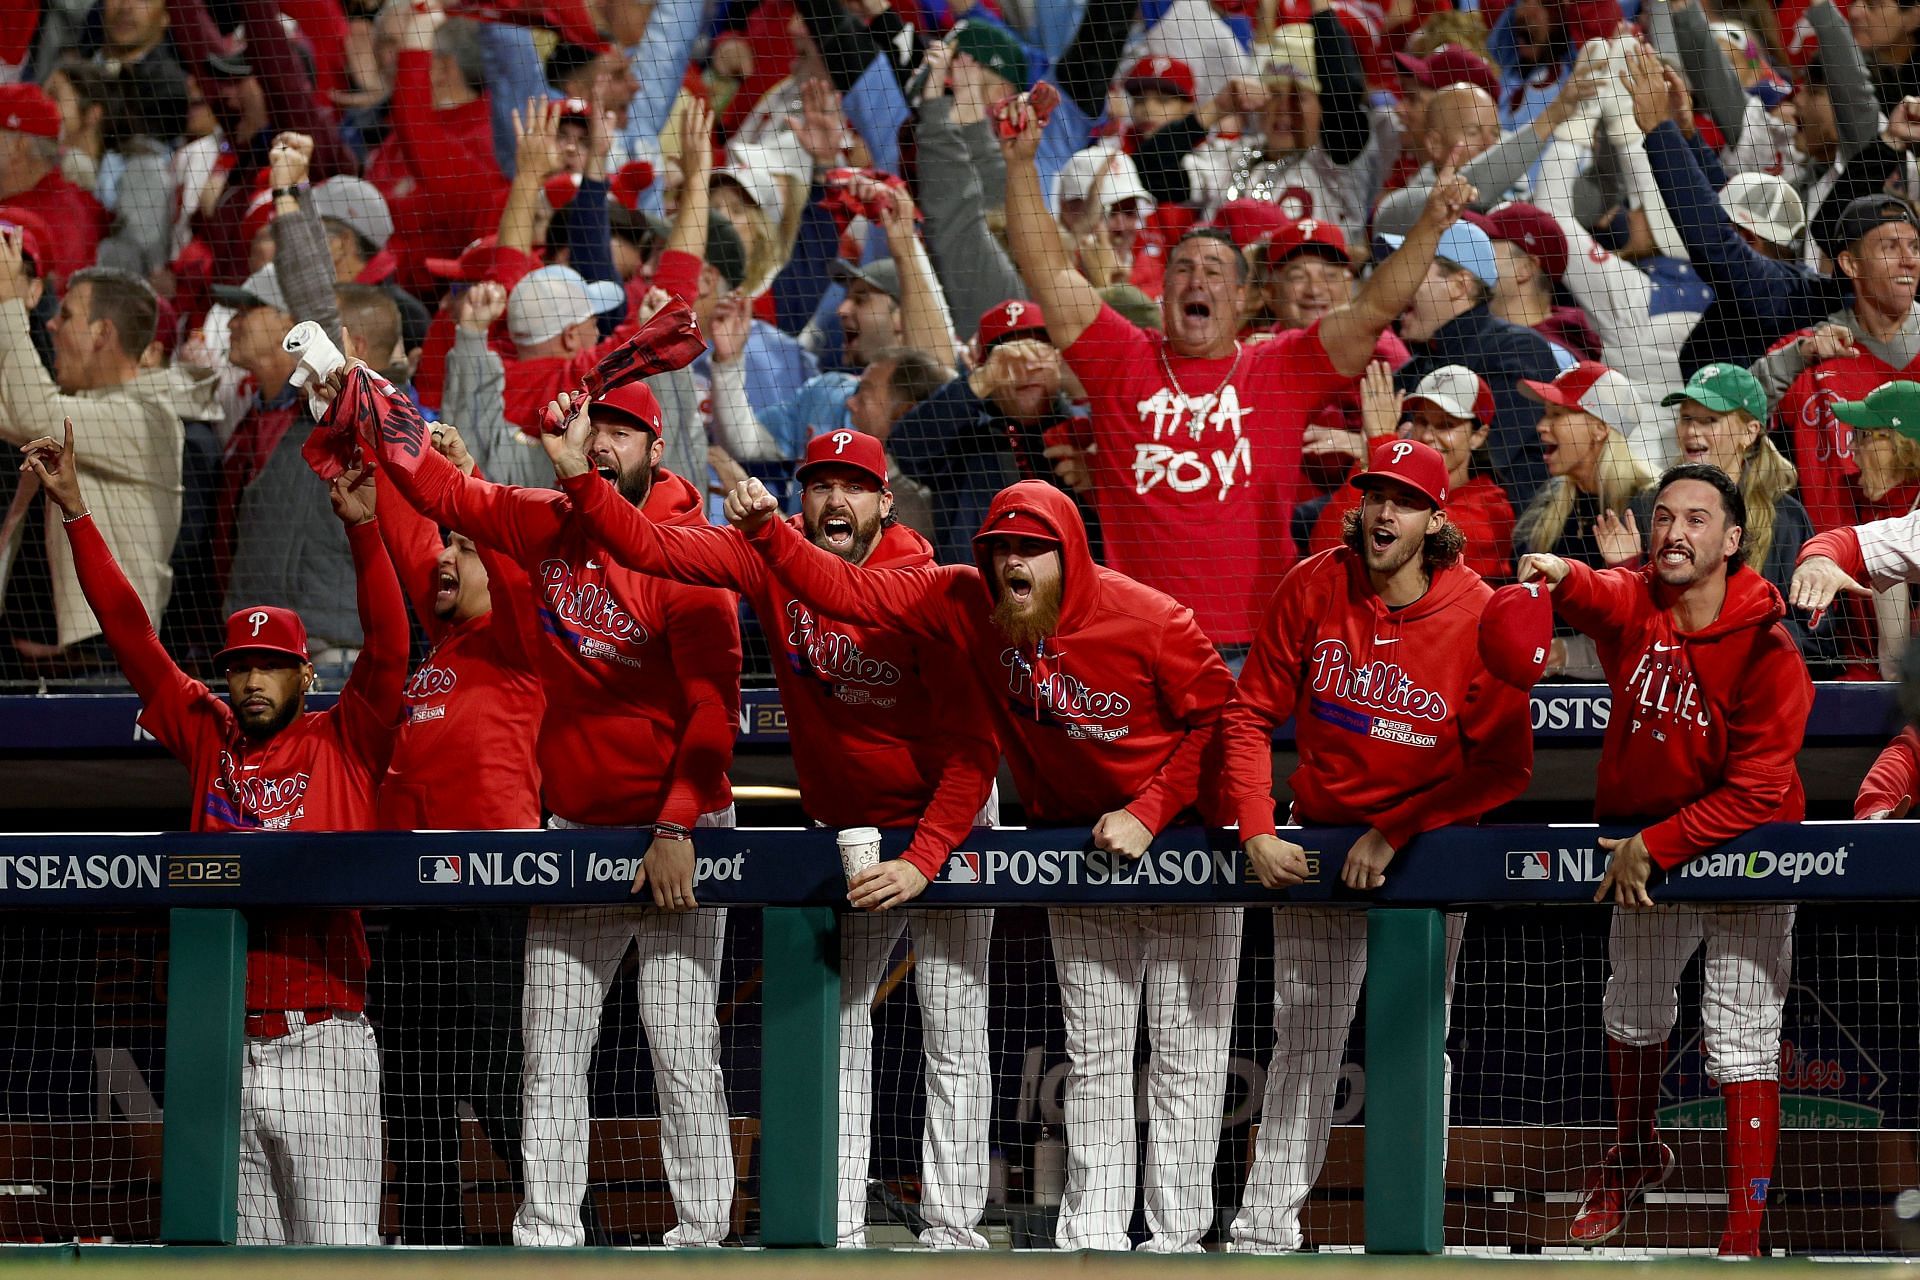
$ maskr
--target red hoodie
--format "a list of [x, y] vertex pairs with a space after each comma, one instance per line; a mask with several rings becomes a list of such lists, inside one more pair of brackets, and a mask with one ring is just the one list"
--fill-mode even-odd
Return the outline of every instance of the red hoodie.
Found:
[[[1836, 402], [1858, 400], [1887, 382], [1920, 377], [1920, 361], [1902, 370], [1884, 363], [1863, 345], [1843, 355], [1822, 362], [1800, 373], [1780, 400], [1778, 415], [1791, 429], [1792, 455], [1799, 472], [1799, 491], [1813, 529], [1824, 530], [1877, 518], [1886, 512], [1867, 508], [1857, 482], [1859, 467], [1852, 448], [1854, 429], [1836, 419], [1831, 409]], [[1805, 335], [1803, 330], [1775, 345], [1774, 350]]]
[[[405, 428], [379, 436], [381, 473], [427, 517], [501, 551], [528, 570], [534, 613], [543, 636], [536, 658], [547, 705], [536, 746], [546, 807], [563, 819], [591, 825], [645, 826], [660, 820], [692, 828], [699, 816], [731, 804], [729, 769], [738, 714], [741, 649], [736, 599], [728, 592], [683, 586], [618, 568], [572, 516], [572, 504], [562, 493], [494, 484], [468, 477]], [[641, 512], [654, 521], [704, 525], [702, 496], [682, 478], [658, 469]]]
[[540, 826], [540, 777], [533, 740], [525, 728], [543, 719], [545, 700], [535, 662], [540, 643], [527, 576], [520, 566], [492, 548], [479, 548], [493, 606], [478, 617], [450, 625], [435, 614], [437, 565], [444, 546], [439, 530], [391, 487], [378, 506], [378, 526], [431, 648], [405, 686], [403, 719], [396, 732], [391, 763], [378, 791], [378, 824], [381, 829], [521, 830]]
[[1642, 834], [1649, 854], [1660, 867], [1672, 869], [1763, 822], [1802, 820], [1806, 802], [1796, 763], [1813, 697], [1812, 683], [1794, 641], [1780, 623], [1786, 608], [1777, 590], [1749, 566], [1729, 574], [1719, 618], [1697, 632], [1679, 631], [1669, 607], [1671, 592], [1657, 582], [1652, 566], [1597, 571], [1570, 560], [1568, 575], [1552, 593], [1560, 618], [1594, 639], [1612, 691], [1612, 713], [1604, 739], [1596, 792], [1596, 816], [1602, 821], [1649, 821]]
[[[191, 831], [348, 831], [373, 829], [375, 784], [387, 763], [405, 672], [407, 645], [405, 606], [387, 554], [371, 524], [348, 530], [366, 643], [333, 708], [300, 714], [264, 743], [242, 734], [233, 707], [180, 669], [163, 648], [143, 607], [89, 516], [66, 525], [82, 587], [127, 678], [143, 703], [139, 723], [189, 769], [194, 800], [189, 824]], [[360, 916], [353, 910], [250, 910], [245, 1002], [248, 1012], [327, 1009], [364, 1010], [368, 952]]]
[[1084, 824], [1122, 807], [1156, 833], [1198, 798], [1202, 762], [1233, 684], [1231, 675], [1188, 609], [1163, 594], [1092, 562], [1082, 521], [1071, 499], [1043, 481], [1023, 481], [1000, 491], [989, 509], [982, 534], [1016, 511], [1034, 517], [1055, 533], [1061, 543], [1063, 594], [1057, 630], [1035, 646], [1013, 646], [991, 619], [994, 597], [985, 566], [931, 565], [886, 569], [864, 569], [812, 544], [786, 522], [770, 522], [748, 537], [781, 579], [820, 614], [861, 625], [900, 627], [926, 637], [953, 640], [963, 649], [990, 707], [1019, 792], [1033, 821]]
[[1856, 819], [1865, 819], [1877, 813], [1892, 813], [1902, 817], [1920, 791], [1920, 733], [1910, 726], [1901, 731], [1880, 753], [1861, 784], [1855, 799], [1853, 812]]
[[[966, 659], [949, 641], [911, 636], [894, 625], [862, 626], [815, 614], [776, 578], [738, 532], [729, 527], [675, 527], [647, 520], [591, 473], [561, 482], [590, 536], [628, 568], [688, 583], [737, 590], [748, 597], [776, 654], [774, 663], [803, 799], [810, 817], [829, 826], [917, 826], [904, 857], [932, 881], [971, 828], [992, 787], [999, 754], [976, 684], [949, 677]], [[932, 548], [916, 532], [897, 524], [883, 531], [863, 565], [874, 570], [932, 564]], [[790, 522], [805, 532], [797, 515]]]
[[1421, 832], [1477, 818], [1523, 793], [1531, 776], [1533, 750], [1529, 694], [1491, 675], [1477, 657], [1479, 619], [1493, 592], [1475, 572], [1460, 566], [1439, 570], [1421, 599], [1400, 609], [1390, 609], [1375, 592], [1360, 557], [1345, 546], [1312, 557], [1290, 571], [1269, 605], [1222, 726], [1227, 794], [1243, 840], [1275, 833], [1271, 759], [1271, 730], [1292, 718], [1296, 727], [1300, 764], [1289, 780], [1299, 821], [1315, 825], [1364, 825], [1376, 828], [1396, 851]]

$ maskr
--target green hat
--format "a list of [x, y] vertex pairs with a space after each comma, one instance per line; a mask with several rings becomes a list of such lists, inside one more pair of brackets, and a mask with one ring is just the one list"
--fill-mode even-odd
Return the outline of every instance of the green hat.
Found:
[[1693, 374], [1683, 390], [1667, 395], [1660, 403], [1669, 407], [1690, 400], [1720, 414], [1743, 409], [1754, 418], [1764, 422], [1768, 415], [1766, 395], [1757, 378], [1739, 365], [1715, 363], [1701, 367]]
[[1920, 441], [1920, 383], [1908, 381], [1894, 381], [1881, 385], [1860, 401], [1844, 401], [1833, 404], [1833, 413], [1840, 422], [1862, 429], [1890, 429]]
[[953, 29], [953, 52], [967, 54], [976, 62], [1021, 90], [1029, 87], [1026, 55], [1015, 38], [1002, 28], [982, 21], [964, 20]]
[[1105, 303], [1136, 327], [1143, 330], [1160, 331], [1162, 327], [1161, 306], [1139, 287], [1129, 283], [1120, 283], [1102, 290], [1100, 295]]

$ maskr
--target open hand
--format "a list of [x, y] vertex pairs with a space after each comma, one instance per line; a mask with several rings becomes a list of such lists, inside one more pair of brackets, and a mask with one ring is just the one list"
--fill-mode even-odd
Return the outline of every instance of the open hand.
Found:
[[1598, 843], [1611, 854], [1606, 871], [1594, 896], [1594, 902], [1605, 902], [1611, 892], [1617, 906], [1630, 909], [1649, 908], [1655, 905], [1646, 889], [1653, 865], [1640, 833], [1623, 840], [1600, 837]]

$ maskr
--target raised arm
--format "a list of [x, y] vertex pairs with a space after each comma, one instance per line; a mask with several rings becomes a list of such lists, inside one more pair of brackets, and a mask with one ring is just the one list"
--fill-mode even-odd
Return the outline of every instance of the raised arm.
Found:
[[356, 596], [364, 643], [341, 694], [339, 705], [345, 735], [371, 764], [380, 766], [391, 751], [393, 731], [398, 724], [409, 659], [409, 635], [405, 602], [398, 579], [378, 528], [371, 477], [351, 470], [331, 481], [330, 493], [336, 513], [345, 525], [356, 574]]
[[311, 193], [306, 186], [314, 141], [298, 133], [281, 133], [275, 138], [269, 154], [272, 179], [275, 189], [294, 189], [292, 193], [275, 197], [271, 227], [275, 246], [274, 271], [295, 321], [315, 321], [337, 348], [343, 348], [340, 317], [334, 290], [334, 270], [326, 229], [311, 202]]
[[[944, 65], [930, 69], [927, 91], [918, 111], [918, 189], [925, 220], [925, 238], [946, 281], [955, 324], [962, 333], [973, 333], [981, 316], [1000, 300], [1023, 295], [1026, 286], [985, 223], [985, 194], [961, 132], [951, 119], [953, 99], [944, 93]], [[947, 45], [935, 44], [929, 52], [929, 61], [945, 64]]]
[[1014, 136], [1001, 141], [1007, 164], [1007, 233], [1015, 264], [1046, 316], [1049, 334], [1055, 346], [1063, 350], [1071, 345], [1098, 315], [1102, 300], [1087, 279], [1074, 268], [1056, 222], [1046, 206], [1035, 162], [1042, 130], [1028, 107], [1015, 105], [1010, 116], [1024, 126]]
[[562, 491], [571, 499], [573, 518], [587, 531], [589, 538], [625, 568], [689, 585], [715, 587], [751, 594], [757, 590], [767, 571], [764, 563], [732, 527], [657, 524], [631, 503], [619, 498], [613, 487], [590, 469], [575, 472], [568, 461], [556, 460], [555, 467]]

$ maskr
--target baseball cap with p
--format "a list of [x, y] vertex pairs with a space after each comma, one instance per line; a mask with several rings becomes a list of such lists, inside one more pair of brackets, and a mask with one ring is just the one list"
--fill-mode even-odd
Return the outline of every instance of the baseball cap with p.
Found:
[[1523, 394], [1541, 403], [1589, 413], [1629, 437], [1641, 424], [1642, 398], [1631, 380], [1606, 365], [1591, 361], [1581, 361], [1561, 372], [1551, 383], [1523, 379], [1520, 384]]
[[1558, 281], [1565, 273], [1569, 259], [1569, 247], [1565, 233], [1552, 215], [1534, 205], [1510, 201], [1498, 205], [1482, 218], [1480, 224], [1492, 240], [1512, 243], [1532, 258], [1548, 277]]
[[1387, 483], [1398, 483], [1426, 497], [1437, 510], [1444, 510], [1449, 496], [1449, 475], [1445, 459], [1437, 450], [1421, 442], [1388, 437], [1371, 442], [1369, 468], [1352, 476], [1348, 484], [1364, 492], [1384, 487]]
[[253, 272], [241, 286], [214, 285], [211, 291], [214, 300], [237, 311], [243, 311], [262, 306], [269, 307], [291, 315], [292, 311], [277, 277], [275, 266], [270, 263]]
[[1490, 425], [1495, 412], [1495, 401], [1490, 387], [1480, 375], [1462, 365], [1447, 365], [1430, 371], [1404, 399], [1403, 404], [1409, 406], [1416, 401], [1428, 402], [1450, 418]]
[[1910, 438], [1920, 440], [1920, 383], [1902, 380], [1885, 383], [1858, 401], [1844, 401], [1833, 404], [1832, 410], [1837, 420], [1847, 425], [1863, 429], [1890, 429]]
[[1139, 59], [1128, 72], [1122, 83], [1123, 91], [1130, 95], [1148, 92], [1156, 92], [1192, 101], [1196, 99], [1196, 78], [1192, 68], [1187, 62], [1162, 54], [1154, 54]]
[[1672, 407], [1691, 400], [1718, 414], [1742, 410], [1763, 423], [1768, 416], [1766, 394], [1757, 378], [1746, 369], [1734, 364], [1715, 363], [1703, 366], [1696, 371], [1683, 389], [1665, 396], [1660, 402], [1663, 407]]
[[1268, 269], [1276, 269], [1293, 258], [1307, 255], [1316, 256], [1339, 265], [1352, 266], [1346, 238], [1340, 226], [1330, 221], [1308, 217], [1290, 222], [1274, 232], [1267, 241], [1262, 255]]
[[983, 357], [1001, 342], [1019, 338], [1036, 337], [1044, 341], [1047, 337], [1045, 316], [1039, 304], [1025, 299], [1002, 301], [981, 315], [975, 339], [979, 353]]
[[887, 464], [884, 447], [878, 439], [863, 432], [843, 428], [816, 435], [809, 440], [803, 461], [794, 474], [804, 484], [810, 472], [829, 466], [849, 467], [868, 475], [883, 489], [887, 484]]
[[225, 645], [214, 657], [216, 668], [224, 667], [230, 657], [241, 652], [263, 652], [288, 657], [303, 663], [310, 661], [306, 628], [298, 614], [292, 610], [273, 606], [256, 606], [235, 611], [226, 621]]
[[507, 313], [508, 334], [518, 346], [532, 346], [549, 340], [597, 314], [624, 308], [628, 300], [623, 286], [611, 281], [588, 282], [570, 266], [545, 266], [526, 275], [513, 288], [508, 298]]

